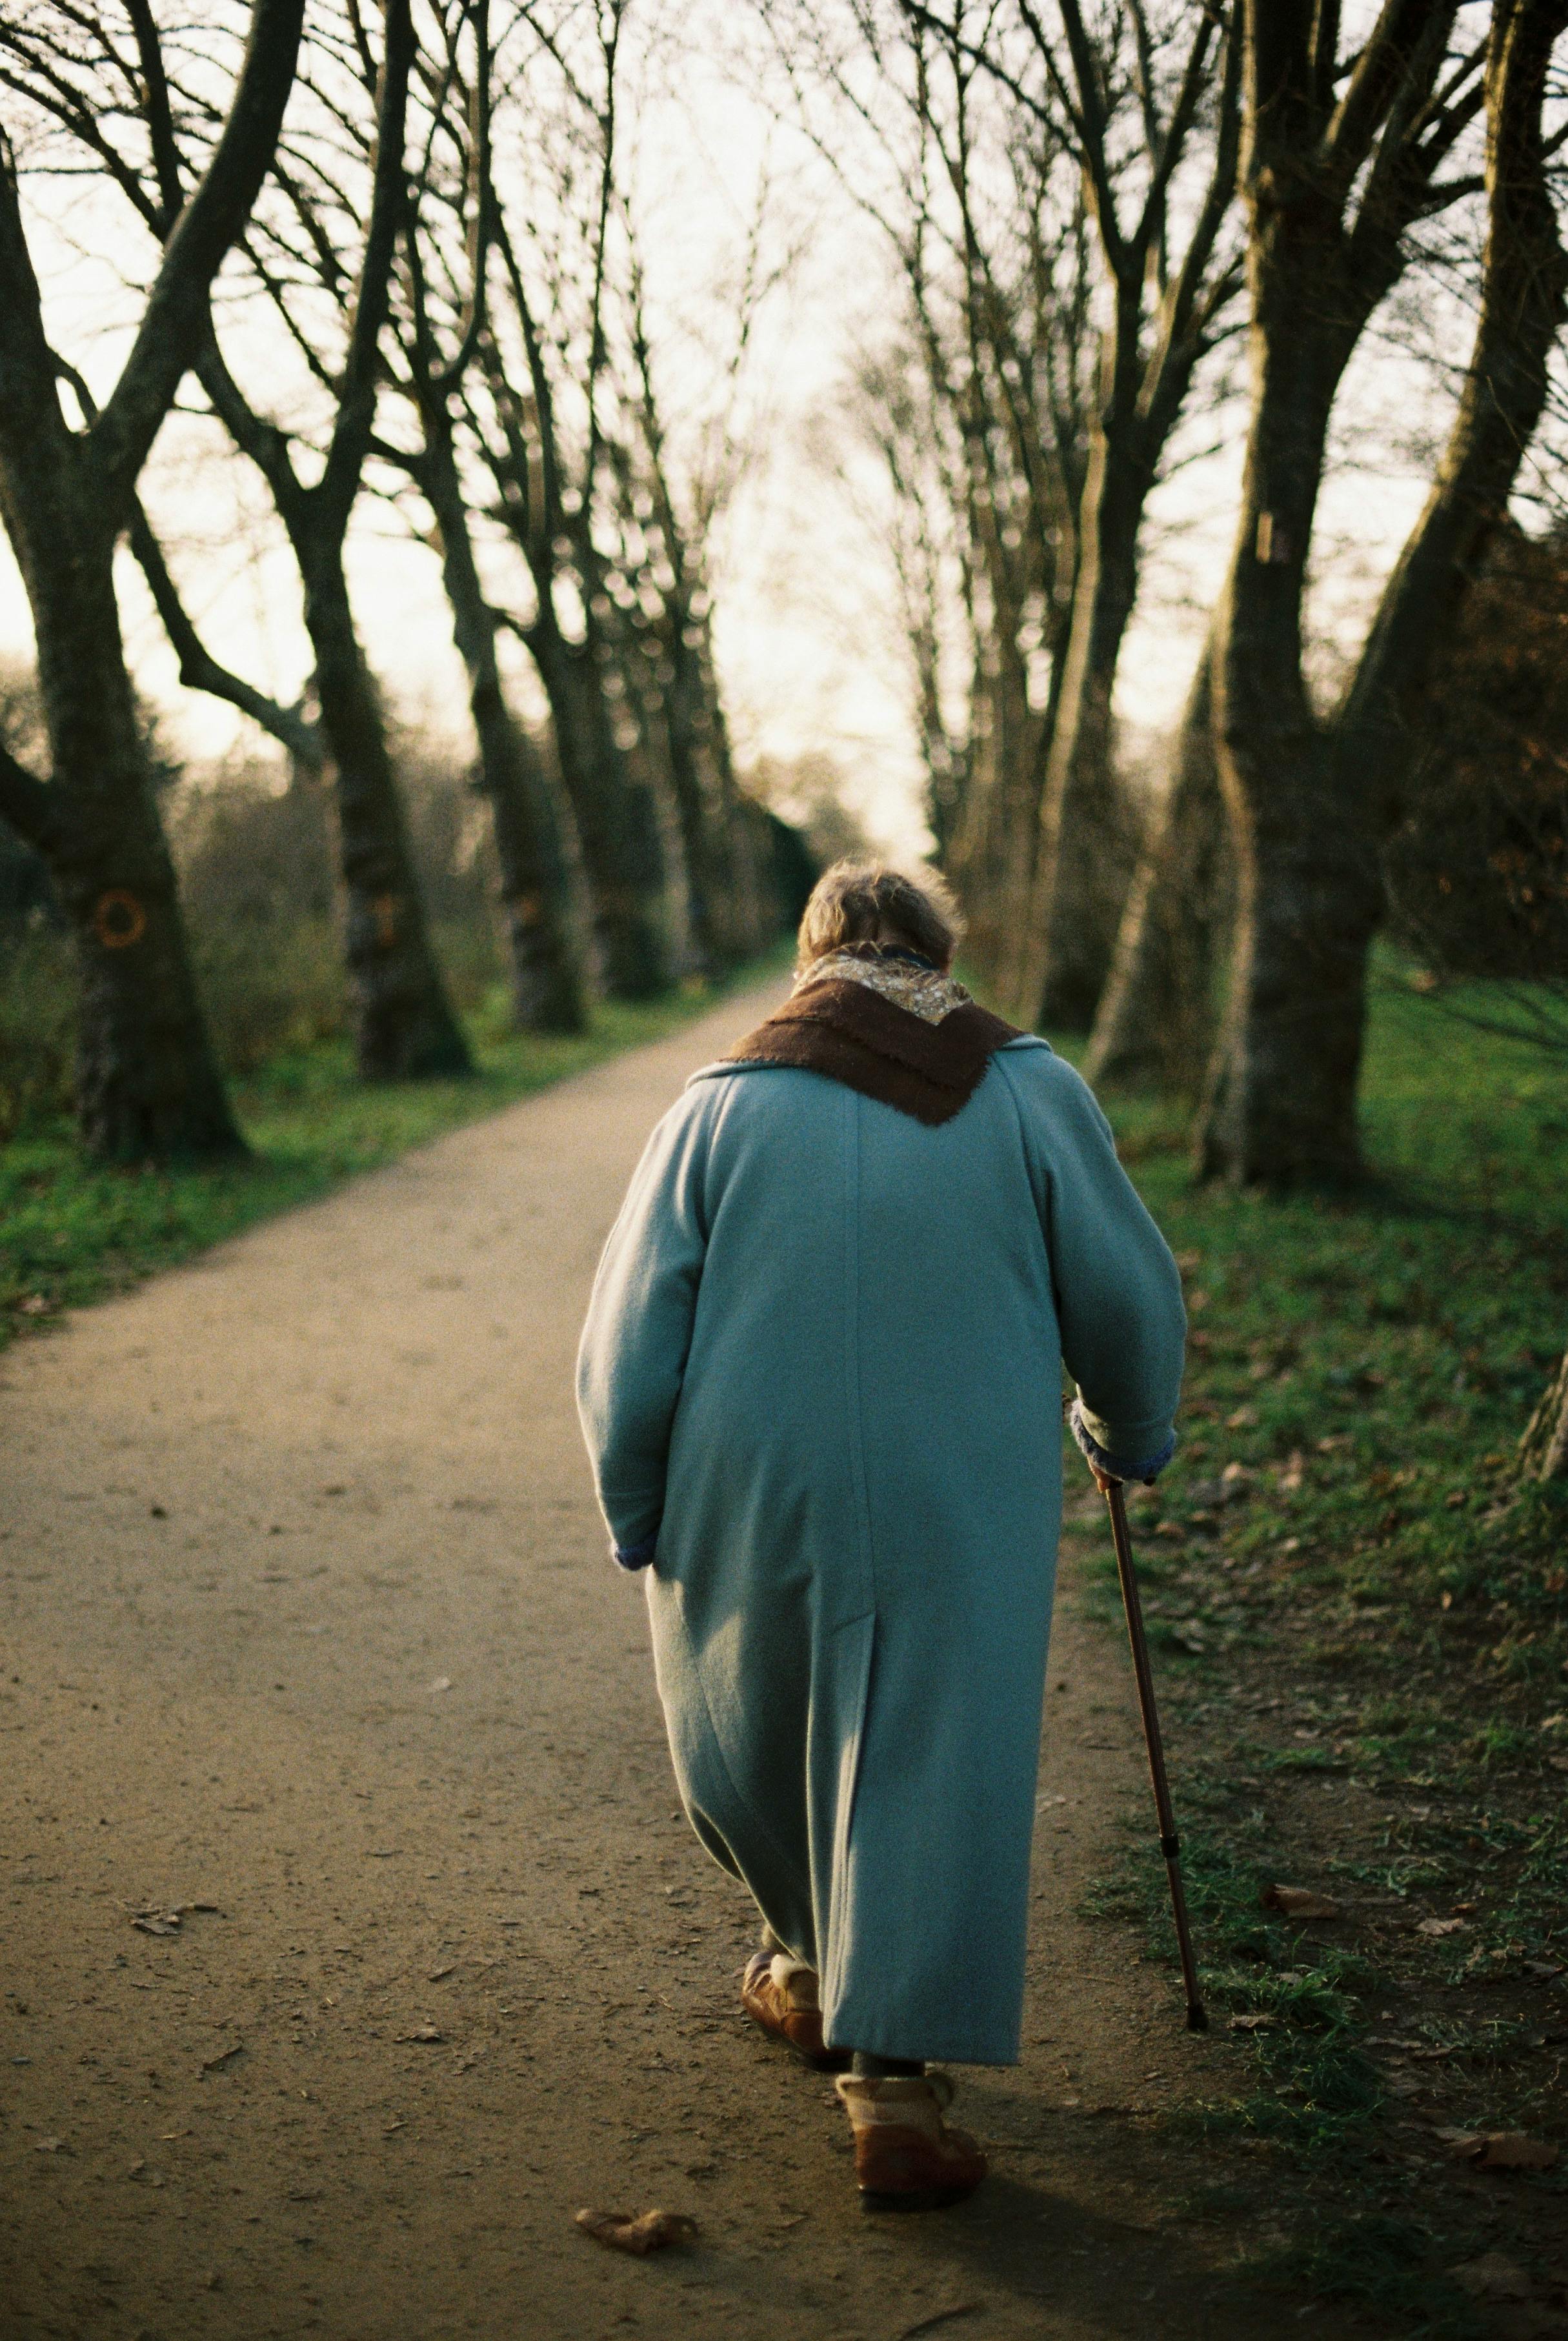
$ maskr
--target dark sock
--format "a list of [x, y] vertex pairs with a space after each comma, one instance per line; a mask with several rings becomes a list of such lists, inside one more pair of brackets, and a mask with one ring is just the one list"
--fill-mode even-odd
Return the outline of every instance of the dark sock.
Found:
[[924, 2076], [925, 2067], [923, 2060], [906, 2060], [878, 2057], [868, 2052], [854, 2050], [853, 2054], [852, 2077], [863, 2078], [885, 2077], [916, 2077]]

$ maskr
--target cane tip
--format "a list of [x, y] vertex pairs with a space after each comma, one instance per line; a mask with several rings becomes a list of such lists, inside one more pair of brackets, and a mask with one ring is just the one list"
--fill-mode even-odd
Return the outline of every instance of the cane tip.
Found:
[[1205, 2010], [1199, 2003], [1189, 2004], [1186, 2020], [1187, 2029], [1195, 2032], [1206, 2032], [1209, 2027], [1209, 2020]]

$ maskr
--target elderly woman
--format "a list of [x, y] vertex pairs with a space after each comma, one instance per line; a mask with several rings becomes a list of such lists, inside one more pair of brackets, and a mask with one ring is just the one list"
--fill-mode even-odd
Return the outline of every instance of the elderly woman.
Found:
[[646, 1572], [657, 1679], [686, 1814], [707, 1851], [752, 1891], [766, 1928], [742, 1984], [747, 2013], [810, 2063], [840, 2070], [863, 2202], [872, 2208], [933, 2208], [972, 2193], [987, 2167], [973, 2141], [943, 2120], [952, 2087], [925, 2059], [1009, 2065], [1018, 2055], [1038, 1744], [1061, 1503], [1062, 1362], [1079, 1386], [1072, 1427], [1097, 1472], [1147, 1479], [1172, 1452], [1185, 1331], [1177, 1272], [1084, 1082], [1047, 1045], [982, 1010], [950, 976], [958, 923], [944, 888], [880, 867], [838, 866], [822, 878], [802, 921], [797, 982], [786, 1004], [723, 1059], [696, 1072], [651, 1138], [602, 1257], [581, 1349], [579, 1408], [618, 1562]]

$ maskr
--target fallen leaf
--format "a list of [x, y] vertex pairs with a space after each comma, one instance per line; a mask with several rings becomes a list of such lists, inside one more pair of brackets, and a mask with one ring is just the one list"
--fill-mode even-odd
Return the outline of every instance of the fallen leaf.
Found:
[[1530, 2276], [1500, 2252], [1490, 2252], [1473, 2260], [1457, 2265], [1447, 2271], [1451, 2279], [1473, 2298], [1519, 2302], [1529, 2298], [1534, 2288]]
[[1429, 1938], [1443, 1938], [1463, 1930], [1466, 1928], [1467, 1921], [1462, 1918], [1441, 1918], [1429, 1917], [1418, 1922], [1413, 1930], [1418, 1935]]
[[1483, 2151], [1477, 2158], [1479, 2167], [1485, 2168], [1549, 2168], [1554, 2167], [1558, 2159], [1558, 2148], [1554, 2144], [1524, 2132], [1487, 2133], [1483, 2140]]
[[1341, 1915], [1340, 1905], [1313, 1889], [1281, 1884], [1272, 1884], [1264, 1888], [1260, 1898], [1261, 1908], [1280, 1912], [1283, 1916], [1303, 1919], [1334, 1919]]
[[396, 2036], [397, 2040], [402, 2043], [437, 2044], [444, 2042], [445, 2035], [432, 2024], [423, 2024], [402, 2035]]
[[1251, 2032], [1273, 2026], [1279, 2019], [1271, 2012], [1253, 2012], [1235, 2015], [1229, 2019], [1229, 2029]]
[[47, 2137], [35, 2141], [35, 2150], [46, 2153], [60, 2153], [72, 2154], [74, 2150], [65, 2140], [58, 2137]]
[[577, 2211], [574, 2224], [602, 2245], [642, 2257], [672, 2244], [693, 2244], [698, 2236], [697, 2223], [689, 2216], [654, 2209], [636, 2216], [586, 2208]]
[[131, 1922], [135, 1928], [155, 1937], [163, 1938], [172, 1937], [181, 1932], [182, 1921], [178, 1911], [157, 1912], [150, 1910], [135, 1914]]
[[1444, 2129], [1438, 2132], [1453, 2156], [1482, 2168], [1551, 2168], [1559, 2158], [1556, 2146], [1525, 2132], [1468, 2132]]
[[1549, 1962], [1537, 1960], [1526, 1960], [1523, 1964], [1525, 1971], [1534, 1983], [1551, 1982], [1565, 1971], [1562, 1966]]
[[236, 2042], [202, 2062], [200, 2069], [203, 2074], [222, 2070], [245, 2052], [244, 2042]]
[[440, 1677], [434, 1679], [427, 1688], [433, 1693], [445, 1692], [453, 1688], [451, 1678]]
[[456, 1964], [449, 1964], [432, 1971], [427, 1979], [434, 1983], [445, 1979], [456, 1972]]
[[903, 2327], [894, 2337], [894, 2341], [914, 2341], [914, 2336], [932, 2331], [942, 2326], [984, 2310], [985, 2304], [980, 2300], [971, 2300], [934, 2311]]

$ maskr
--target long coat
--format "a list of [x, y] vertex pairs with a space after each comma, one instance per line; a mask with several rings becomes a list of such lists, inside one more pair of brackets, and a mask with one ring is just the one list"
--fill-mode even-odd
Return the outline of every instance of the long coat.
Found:
[[935, 1128], [812, 1071], [723, 1061], [698, 1071], [652, 1135], [600, 1262], [579, 1358], [579, 1406], [606, 1520], [623, 1551], [657, 1542], [647, 1587], [658, 1682], [681, 1795], [709, 1853], [746, 1884], [781, 1941], [819, 1971], [827, 2040], [884, 2056], [1004, 2064], [1017, 2057], [1037, 1755], [1061, 1502], [1062, 1360], [1079, 1384], [1088, 1430], [1114, 1456], [1150, 1457], [1168, 1437], [1178, 1397], [1185, 1332], [1178, 1274], [1166, 1246], [1118, 1162], [1109, 1128], [1084, 1081], [1044, 1041], [1025, 1036], [1000, 1050], [963, 1111]]

